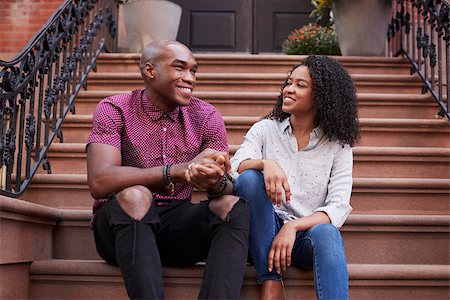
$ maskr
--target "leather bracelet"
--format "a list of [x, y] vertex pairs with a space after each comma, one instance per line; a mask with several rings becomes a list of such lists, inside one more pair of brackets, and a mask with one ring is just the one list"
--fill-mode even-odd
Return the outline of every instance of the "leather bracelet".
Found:
[[218, 186], [214, 189], [207, 189], [207, 195], [208, 199], [216, 198], [217, 197], [221, 195], [224, 191], [226, 187], [228, 178], [227, 175], [224, 175], [221, 180]]
[[170, 173], [170, 169], [172, 165], [171, 163], [164, 165], [163, 170], [163, 174], [165, 183], [170, 189], [172, 196], [174, 193], [174, 184], [171, 180]]

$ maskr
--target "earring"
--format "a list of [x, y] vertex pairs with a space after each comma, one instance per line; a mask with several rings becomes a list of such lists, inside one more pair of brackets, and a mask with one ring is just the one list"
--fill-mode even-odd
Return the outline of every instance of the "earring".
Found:
[[155, 76], [150, 76], [150, 79], [153, 79], [154, 77]]

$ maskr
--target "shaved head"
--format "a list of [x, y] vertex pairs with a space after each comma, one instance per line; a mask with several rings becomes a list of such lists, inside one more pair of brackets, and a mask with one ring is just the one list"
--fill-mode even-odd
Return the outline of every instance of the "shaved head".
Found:
[[141, 55], [140, 64], [140, 69], [142, 70], [147, 62], [150, 62], [151, 64], [156, 65], [162, 56], [166, 53], [167, 49], [170, 45], [175, 45], [184, 47], [190, 51], [185, 45], [177, 41], [173, 40], [161, 40], [157, 41], [154, 41], [148, 44], [143, 50]]

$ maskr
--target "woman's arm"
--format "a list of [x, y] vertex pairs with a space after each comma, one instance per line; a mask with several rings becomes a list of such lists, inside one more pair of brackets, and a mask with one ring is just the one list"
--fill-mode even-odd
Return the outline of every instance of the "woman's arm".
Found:
[[353, 159], [352, 148], [347, 145], [343, 147], [340, 147], [334, 157], [333, 163], [327, 189], [327, 193], [324, 206], [317, 208], [315, 212], [321, 211], [327, 214], [332, 224], [339, 229], [344, 223], [347, 217], [352, 210], [350, 203], [350, 199], [352, 188], [352, 175]]

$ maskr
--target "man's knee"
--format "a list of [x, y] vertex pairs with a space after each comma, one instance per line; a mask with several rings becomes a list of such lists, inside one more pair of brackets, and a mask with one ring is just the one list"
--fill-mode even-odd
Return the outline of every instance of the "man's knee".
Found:
[[236, 196], [230, 195], [225, 195], [215, 199], [211, 200], [209, 204], [209, 209], [217, 216], [224, 221], [228, 221], [232, 218], [239, 216], [241, 218], [250, 219], [250, 209], [247, 201], [243, 199]]
[[143, 186], [133, 186], [124, 189], [117, 195], [117, 199], [119, 204], [124, 211], [132, 218], [137, 220], [141, 220], [146, 214], [149, 210], [152, 204], [153, 198], [152, 194], [149, 189]]

